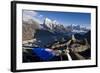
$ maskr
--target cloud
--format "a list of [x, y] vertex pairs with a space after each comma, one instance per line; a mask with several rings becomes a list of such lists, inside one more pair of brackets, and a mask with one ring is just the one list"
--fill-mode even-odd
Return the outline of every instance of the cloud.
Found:
[[30, 10], [23, 10], [23, 21], [27, 21], [27, 22], [31, 19], [39, 23], [41, 23], [41, 21], [37, 18], [38, 16], [42, 17], [42, 15], [39, 15], [38, 12]]
[[43, 15], [39, 15], [39, 18], [43, 18]]
[[38, 13], [34, 11], [28, 10], [23, 10], [23, 14], [25, 15], [36, 16]]
[[37, 15], [37, 12], [33, 11], [25, 10], [23, 10], [23, 19], [24, 21], [28, 21], [29, 19], [33, 19], [33, 17]]

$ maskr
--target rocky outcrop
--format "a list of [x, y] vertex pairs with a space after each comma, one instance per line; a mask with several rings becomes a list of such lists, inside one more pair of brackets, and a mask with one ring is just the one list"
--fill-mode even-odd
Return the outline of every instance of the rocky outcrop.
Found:
[[31, 19], [27, 21], [23, 21], [22, 28], [22, 41], [30, 40], [34, 38], [34, 33], [35, 33], [38, 28], [39, 30], [39, 23], [38, 23], [35, 21]]

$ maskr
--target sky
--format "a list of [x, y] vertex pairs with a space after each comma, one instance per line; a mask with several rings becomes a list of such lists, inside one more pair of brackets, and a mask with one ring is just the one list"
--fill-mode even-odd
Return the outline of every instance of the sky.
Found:
[[72, 12], [62, 12], [48, 11], [39, 11], [27, 10], [23, 10], [23, 19], [25, 20], [29, 19], [33, 19], [42, 24], [45, 18], [48, 18], [52, 20], [56, 20], [59, 24], [64, 24], [62, 25], [67, 26], [73, 24], [79, 25], [83, 26], [90, 27], [91, 21], [91, 14], [90, 13], [86, 13]]

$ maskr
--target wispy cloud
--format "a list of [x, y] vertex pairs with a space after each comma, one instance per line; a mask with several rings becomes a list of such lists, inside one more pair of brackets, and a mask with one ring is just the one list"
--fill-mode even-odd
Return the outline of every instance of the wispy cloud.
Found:
[[43, 18], [43, 15], [39, 15], [40, 18]]
[[34, 20], [39, 23], [41, 23], [41, 22], [38, 18], [37, 20], [37, 16], [42, 17], [44, 16], [38, 14], [38, 12], [29, 10], [23, 10], [23, 20], [26, 21], [30, 20], [30, 19]]

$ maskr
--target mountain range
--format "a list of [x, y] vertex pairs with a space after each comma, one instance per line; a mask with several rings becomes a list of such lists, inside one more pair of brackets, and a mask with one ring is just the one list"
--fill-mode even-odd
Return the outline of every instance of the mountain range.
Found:
[[[40, 24], [36, 21], [32, 19], [26, 20], [28, 21], [23, 20], [22, 27], [22, 38], [23, 36], [22, 40], [24, 41], [25, 40], [29, 40], [34, 38], [35, 37], [35, 33], [39, 30], [39, 31], [43, 31], [44, 33], [44, 31], [48, 33], [50, 33], [50, 32], [57, 35], [63, 35], [68, 34], [79, 33], [77, 31], [75, 32], [71, 32], [75, 29], [76, 31], [76, 28], [79, 32], [81, 29], [79, 27], [81, 26], [75, 27], [77, 26], [71, 26], [73, 25], [65, 27], [64, 25], [60, 24], [55, 21], [51, 21], [50, 19], [46, 18], [43, 23], [44, 24]], [[73, 30], [73, 28], [74, 28], [74, 29]]]

